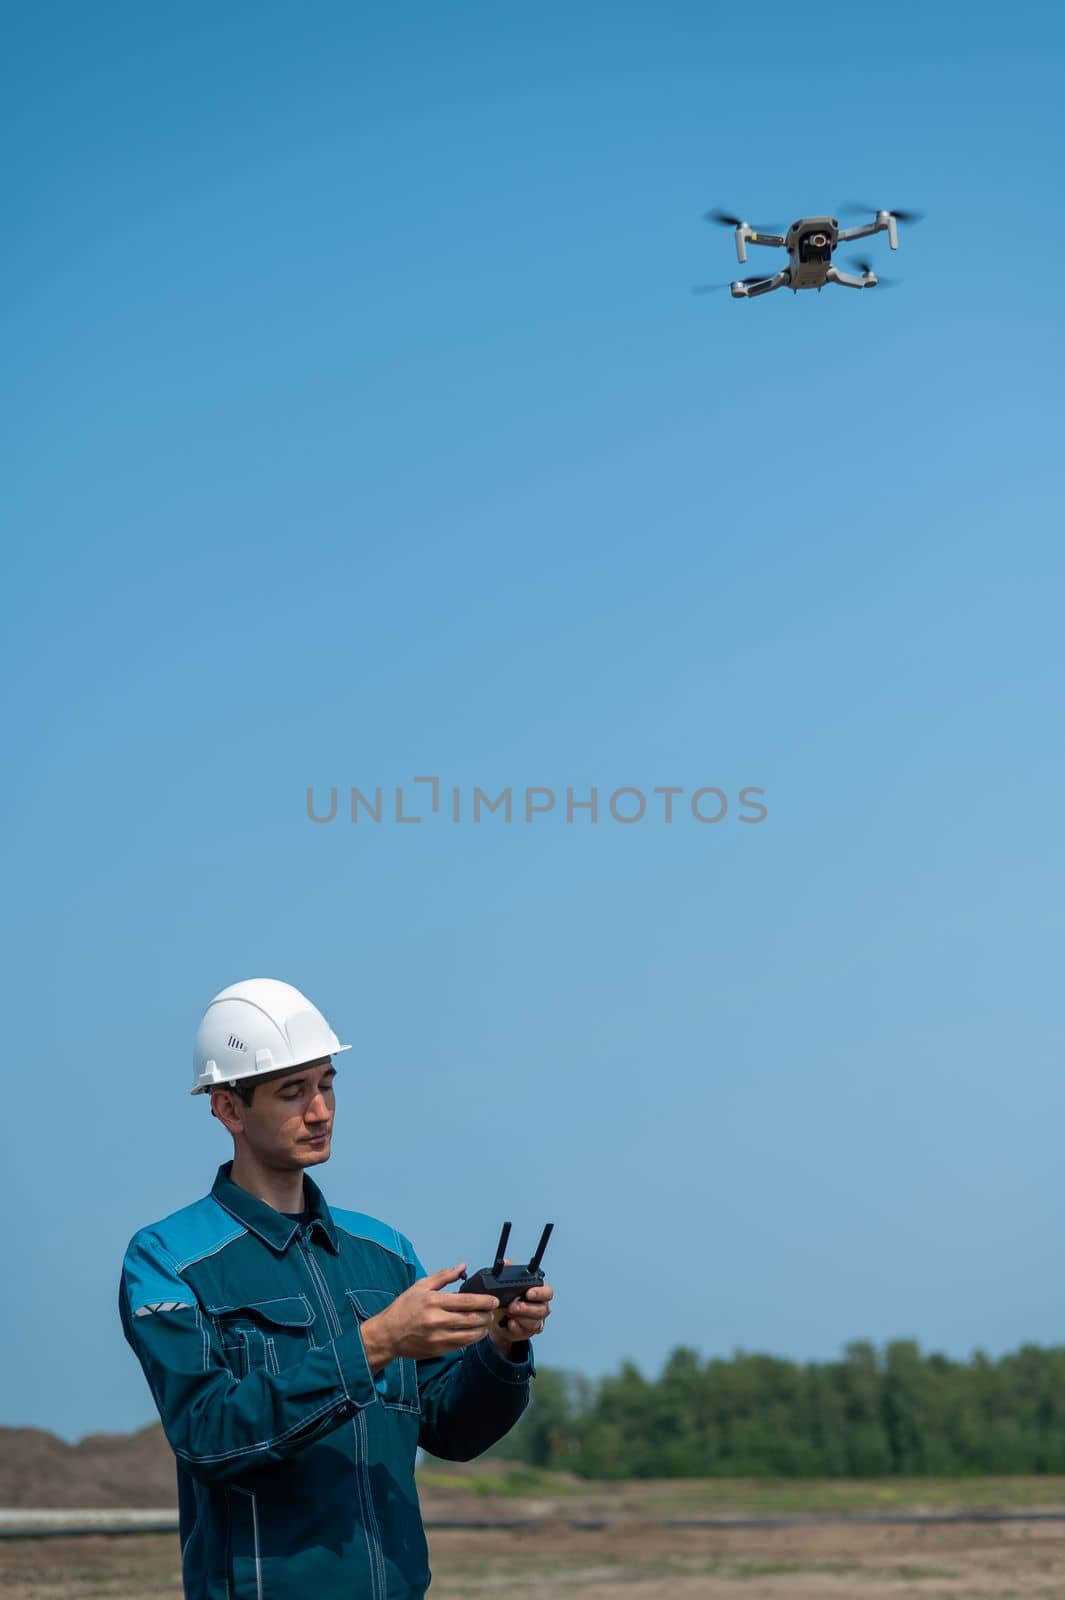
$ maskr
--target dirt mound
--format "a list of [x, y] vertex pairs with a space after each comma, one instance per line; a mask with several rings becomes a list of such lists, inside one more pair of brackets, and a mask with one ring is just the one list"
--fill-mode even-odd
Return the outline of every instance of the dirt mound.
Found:
[[131, 1435], [94, 1434], [72, 1446], [51, 1433], [36, 1429], [0, 1427], [0, 1504], [7, 1507], [162, 1508], [176, 1504], [175, 1460], [160, 1426], [154, 1423]]
[[[31, 1428], [0, 1427], [0, 1508], [161, 1509], [176, 1506], [176, 1468], [173, 1454], [158, 1422], [131, 1434], [93, 1434], [72, 1445], [47, 1431]], [[439, 1477], [431, 1472], [427, 1501], [441, 1501], [446, 1515], [484, 1515], [484, 1486], [504, 1476], [510, 1464], [489, 1460], [469, 1464], [431, 1463]]]

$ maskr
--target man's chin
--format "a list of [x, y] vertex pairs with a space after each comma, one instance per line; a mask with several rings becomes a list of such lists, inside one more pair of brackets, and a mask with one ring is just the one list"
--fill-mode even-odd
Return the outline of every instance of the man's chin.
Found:
[[321, 1142], [315, 1141], [302, 1141], [297, 1147], [296, 1153], [299, 1164], [303, 1167], [319, 1164], [329, 1159], [331, 1151], [331, 1136], [326, 1136]]

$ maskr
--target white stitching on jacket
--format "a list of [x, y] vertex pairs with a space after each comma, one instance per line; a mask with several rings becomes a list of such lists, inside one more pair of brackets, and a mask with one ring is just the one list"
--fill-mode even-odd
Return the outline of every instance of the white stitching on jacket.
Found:
[[310, 1413], [284, 1432], [249, 1445], [236, 1448], [230, 1451], [213, 1454], [198, 1454], [194, 1452], [175, 1448], [175, 1454], [188, 1461], [205, 1464], [220, 1462], [272, 1448], [304, 1430], [308, 1424], [329, 1412], [338, 1409], [341, 1404], [340, 1400], [334, 1399]]
[[229, 1244], [249, 1231], [246, 1227], [241, 1226], [237, 1231], [229, 1235], [219, 1243], [210, 1249], [185, 1261], [179, 1265], [170, 1258], [178, 1274], [183, 1274], [187, 1268], [203, 1260], [208, 1259]]

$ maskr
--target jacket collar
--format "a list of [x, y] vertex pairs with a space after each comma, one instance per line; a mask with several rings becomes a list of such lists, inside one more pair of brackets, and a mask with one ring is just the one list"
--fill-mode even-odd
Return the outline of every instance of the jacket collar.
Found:
[[[232, 1162], [226, 1162], [219, 1168], [211, 1194], [224, 1209], [276, 1251], [285, 1251], [299, 1231], [299, 1223], [268, 1205], [234, 1183], [231, 1178]], [[321, 1190], [304, 1174], [304, 1191], [311, 1227], [326, 1241], [335, 1254], [339, 1248], [335, 1226]]]

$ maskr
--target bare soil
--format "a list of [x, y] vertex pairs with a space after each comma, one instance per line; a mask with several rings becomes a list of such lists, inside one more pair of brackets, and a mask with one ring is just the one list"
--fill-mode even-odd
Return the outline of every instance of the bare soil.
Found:
[[[517, 1531], [434, 1530], [430, 1534], [435, 1596], [492, 1597], [507, 1591], [523, 1600], [555, 1600], [570, 1595], [595, 1600], [827, 1600], [898, 1600], [902, 1597], [955, 1597], [959, 1600], [1021, 1600], [1065, 1595], [1065, 1523], [1025, 1522], [983, 1525], [868, 1526], [857, 1523], [762, 1529], [669, 1529], [632, 1517], [606, 1530], [575, 1530], [565, 1521], [543, 1517], [533, 1529]], [[17, 1600], [181, 1600], [177, 1536], [140, 1536], [8, 1541], [0, 1546], [0, 1594]]]
[[[958, 1600], [1065, 1600], [1065, 1521], [1039, 1521], [1038, 1512], [1065, 1515], [1065, 1478], [888, 1481], [762, 1482], [721, 1480], [588, 1484], [564, 1475], [524, 1474], [502, 1461], [484, 1460], [461, 1467], [426, 1460], [419, 1472], [419, 1487], [429, 1532], [436, 1597], [491, 1600], [506, 1590], [517, 1600], [726, 1600], [898, 1600], [902, 1597], [954, 1597]], [[174, 1508], [174, 1460], [157, 1426], [132, 1436], [94, 1436], [73, 1447], [37, 1430], [0, 1429], [0, 1505], [11, 1507]], [[8, 1600], [182, 1600], [177, 1534], [0, 1539], [0, 1595]], [[878, 1525], [856, 1520], [871, 1513], [950, 1513], [1021, 1513], [1021, 1521]], [[666, 1518], [734, 1518], [742, 1515], [793, 1519], [792, 1525], [751, 1528], [661, 1526]], [[458, 1520], [531, 1522], [520, 1529], [432, 1527]]]
[[815, 1600], [895, 1600], [902, 1596], [955, 1596], [970, 1600], [1000, 1600], [1024, 1596], [1057, 1596], [1065, 1594], [1065, 1524], [1014, 1524], [979, 1527], [952, 1525], [913, 1527], [828, 1526], [747, 1530], [666, 1530], [634, 1522], [603, 1532], [537, 1530], [535, 1534], [481, 1535], [471, 1549], [470, 1536], [440, 1531], [432, 1536], [434, 1592], [443, 1595], [490, 1594], [507, 1586], [526, 1600], [544, 1600], [566, 1594], [585, 1595], [591, 1600], [655, 1600], [664, 1596], [701, 1600]]

